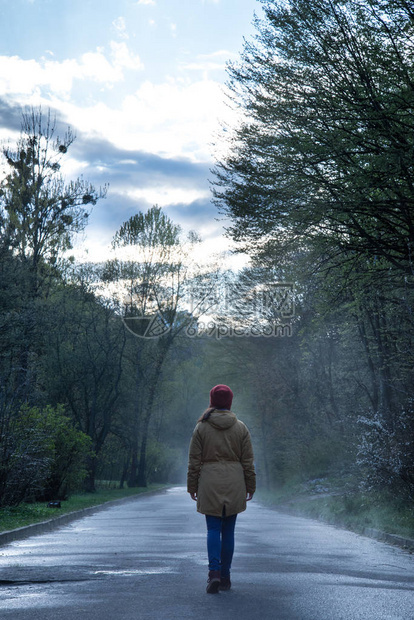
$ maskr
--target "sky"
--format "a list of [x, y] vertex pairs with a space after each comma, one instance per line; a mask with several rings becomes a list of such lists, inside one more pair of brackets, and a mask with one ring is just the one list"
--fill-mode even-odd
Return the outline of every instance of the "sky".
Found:
[[161, 206], [169, 217], [185, 231], [196, 230], [204, 241], [203, 250], [207, 253], [230, 247], [230, 241], [223, 236], [225, 223], [211, 202], [210, 171], [225, 136], [225, 125], [235, 121], [225, 97], [226, 62], [237, 60], [243, 46], [243, 39], [254, 35], [253, 16], [261, 13], [260, 0], [0, 0], [0, 141], [19, 134], [22, 106], [42, 106], [43, 110], [51, 109], [63, 123], [70, 126], [77, 136], [64, 171], [69, 180], [81, 175], [97, 187], [110, 183], [107, 198], [98, 202], [93, 209], [86, 231], [76, 242], [76, 254], [96, 261], [104, 258], [109, 244], [118, 227], [138, 211], [145, 211], [155, 204]]

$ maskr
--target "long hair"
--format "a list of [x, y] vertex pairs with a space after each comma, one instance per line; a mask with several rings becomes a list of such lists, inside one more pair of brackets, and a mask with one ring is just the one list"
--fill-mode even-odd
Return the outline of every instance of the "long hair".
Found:
[[200, 417], [197, 422], [206, 422], [209, 418], [211, 414], [215, 409], [215, 407], [208, 407]]

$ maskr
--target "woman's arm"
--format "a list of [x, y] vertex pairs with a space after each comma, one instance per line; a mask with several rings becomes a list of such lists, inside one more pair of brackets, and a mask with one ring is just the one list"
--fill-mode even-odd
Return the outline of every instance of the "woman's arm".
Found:
[[247, 501], [251, 500], [256, 489], [256, 476], [254, 464], [254, 456], [250, 433], [245, 426], [245, 432], [242, 439], [241, 464], [243, 468], [246, 488], [247, 498], [246, 496]]
[[193, 500], [197, 500], [198, 482], [202, 461], [202, 449], [201, 438], [198, 430], [198, 426], [196, 426], [191, 439], [189, 450], [189, 454], [187, 478], [187, 490], [190, 494]]

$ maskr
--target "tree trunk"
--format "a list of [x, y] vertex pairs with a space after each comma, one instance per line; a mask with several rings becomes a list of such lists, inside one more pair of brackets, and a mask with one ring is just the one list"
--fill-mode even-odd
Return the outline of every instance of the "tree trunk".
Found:
[[137, 487], [138, 485], [137, 469], [138, 465], [138, 437], [136, 433], [133, 442], [132, 451], [131, 462], [128, 479], [128, 487]]
[[355, 318], [360, 338], [364, 348], [368, 367], [371, 379], [372, 391], [368, 393], [372, 406], [373, 413], [378, 412], [379, 400], [379, 392], [377, 375], [375, 366], [364, 322], [360, 315], [362, 313], [362, 309], [360, 314], [355, 316]]
[[149, 425], [152, 414], [155, 395], [161, 373], [162, 366], [172, 341], [171, 339], [161, 344], [161, 347], [154, 371], [154, 373], [151, 384], [149, 389], [147, 409], [142, 429], [142, 436], [139, 467], [138, 472], [138, 486], [143, 487], [147, 487], [147, 475], [146, 458], [148, 438], [149, 429]]
[[120, 481], [119, 486], [120, 489], [123, 489], [128, 476], [128, 471], [131, 458], [131, 451], [129, 450], [125, 458], [124, 462]]
[[88, 458], [88, 465], [87, 469], [88, 471], [87, 476], [84, 482], [84, 488], [86, 492], [92, 493], [96, 492], [95, 482], [96, 474], [96, 470], [97, 460], [95, 455]]
[[148, 413], [144, 422], [142, 434], [142, 441], [141, 445], [139, 466], [137, 480], [137, 487], [147, 487], [148, 484], [147, 479], [147, 468], [146, 464], [147, 446], [148, 439], [149, 423], [151, 415], [152, 414]]

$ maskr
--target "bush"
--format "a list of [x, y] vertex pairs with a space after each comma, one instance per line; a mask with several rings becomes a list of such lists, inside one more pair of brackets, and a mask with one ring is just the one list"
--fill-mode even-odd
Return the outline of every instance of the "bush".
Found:
[[53, 447], [53, 441], [49, 435], [38, 410], [24, 408], [15, 414], [2, 434], [1, 441], [2, 457], [0, 467], [0, 506], [16, 506], [23, 501], [33, 497], [43, 488], [44, 482], [49, 473]]
[[0, 438], [2, 459], [0, 465], [0, 506], [16, 506], [24, 501], [62, 499], [79, 486], [86, 475], [85, 458], [90, 452], [90, 439], [83, 433], [75, 429], [70, 420], [65, 414], [63, 406], [59, 405], [55, 408], [48, 406], [42, 409], [23, 406], [11, 421], [6, 433]]
[[388, 488], [394, 496], [414, 501], [414, 420], [412, 404], [392, 419], [378, 413], [372, 418], [360, 417], [359, 422], [363, 428], [358, 450], [358, 463], [361, 467], [364, 478], [362, 482], [363, 489], [370, 490]]
[[36, 500], [66, 499], [72, 492], [80, 489], [87, 474], [87, 458], [92, 455], [91, 438], [74, 427], [70, 419], [65, 415], [62, 407], [58, 406], [56, 411], [51, 410], [51, 432], [53, 436], [53, 454], [49, 474], [46, 480], [43, 493], [37, 496]]

